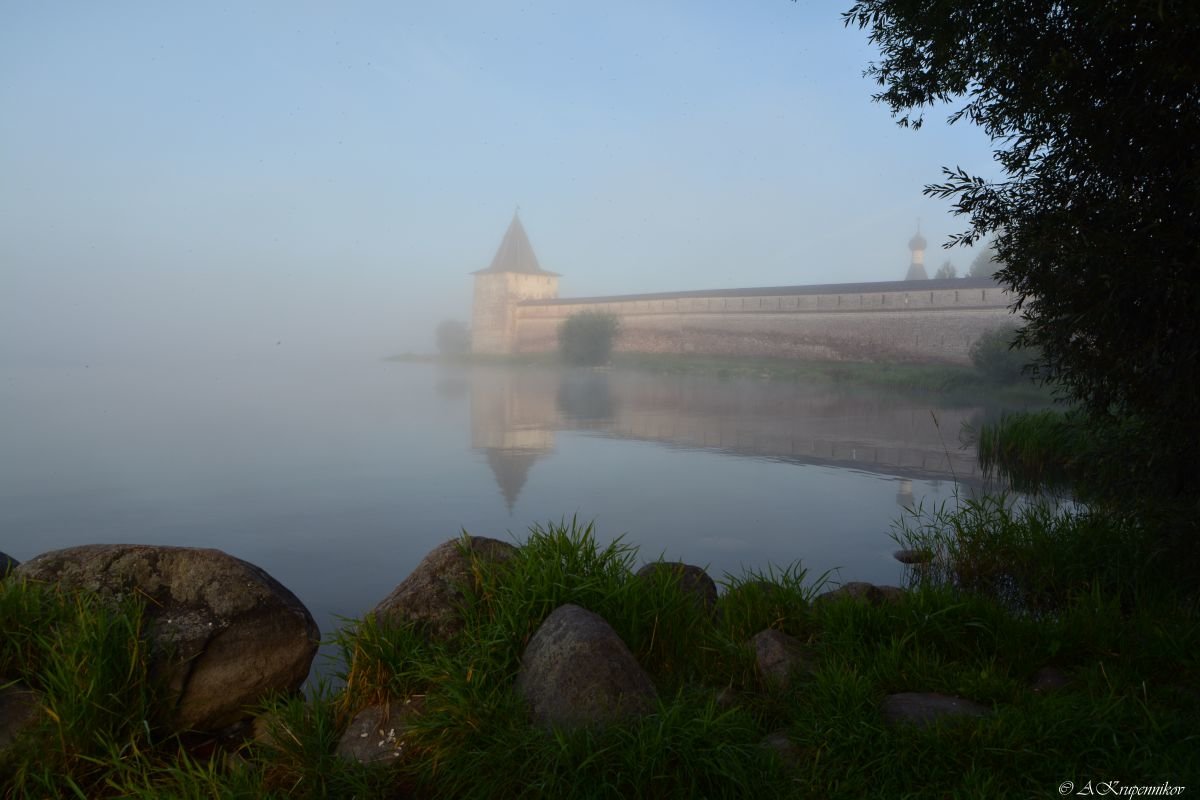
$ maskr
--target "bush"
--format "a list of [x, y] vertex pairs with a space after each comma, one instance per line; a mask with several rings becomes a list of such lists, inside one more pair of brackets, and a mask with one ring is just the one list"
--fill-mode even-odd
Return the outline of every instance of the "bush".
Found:
[[1035, 356], [1027, 349], [1013, 347], [1017, 332], [1014, 328], [1006, 327], [984, 333], [975, 341], [970, 350], [970, 358], [973, 364], [986, 379], [999, 384], [1014, 383], [1021, 379], [1025, 366], [1036, 360]]
[[471, 336], [468, 327], [461, 322], [454, 320], [444, 320], [436, 327], [436, 344], [438, 352], [442, 357], [463, 355], [471, 351]]
[[573, 365], [592, 366], [606, 364], [610, 359], [615, 339], [619, 331], [619, 321], [615, 315], [602, 312], [583, 312], [570, 316], [560, 327], [558, 333], [560, 353], [566, 362]]

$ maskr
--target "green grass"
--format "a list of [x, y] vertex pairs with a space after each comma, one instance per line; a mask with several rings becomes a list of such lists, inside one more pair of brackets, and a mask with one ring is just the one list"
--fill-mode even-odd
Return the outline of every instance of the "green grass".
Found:
[[[981, 501], [914, 516], [898, 527], [898, 540], [935, 551], [946, 566], [914, 576], [911, 590], [898, 604], [810, 603], [826, 576], [809, 576], [801, 565], [725, 578], [716, 618], [680, 590], [671, 572], [636, 578], [637, 550], [622, 539], [607, 543], [576, 521], [533, 528], [513, 559], [500, 565], [476, 561], [462, 608], [465, 629], [450, 641], [431, 642], [414, 626], [358, 620], [334, 635], [343, 655], [339, 684], [318, 686], [310, 698], [271, 701], [271, 741], [205, 749], [157, 734], [149, 722], [155, 689], [144, 678], [137, 605], [100, 615], [92, 602], [9, 581], [0, 585], [0, 672], [45, 689], [58, 717], [72, 720], [69, 732], [49, 722], [18, 755], [5, 795], [12, 797], [703, 797], [1054, 797], [1062, 780], [1197, 785], [1200, 737], [1200, 613], [1195, 600], [1166, 581], [1138, 531], [1088, 517]], [[660, 696], [655, 714], [606, 728], [551, 732], [533, 725], [513, 686], [523, 648], [542, 620], [561, 603], [576, 603], [605, 616], [651, 675]], [[333, 753], [339, 735], [355, 711], [380, 699], [423, 696], [401, 763], [375, 770], [340, 761]], [[995, 708], [988, 718], [918, 730], [884, 725], [878, 707], [885, 694], [900, 691], [939, 691], [967, 697]], [[770, 626], [801, 639], [814, 667], [786, 689], [760, 681], [745, 641]], [[1068, 689], [1044, 697], [1029, 690], [1029, 677], [1048, 664], [1072, 676]], [[796, 747], [789, 764], [759, 744], [773, 731], [784, 731]]]
[[893, 538], [903, 549], [915, 549], [931, 554], [933, 563], [917, 572], [925, 579], [1008, 601], [1015, 608], [1033, 611], [1050, 610], [1070, 603], [1076, 596], [1096, 591], [1129, 607], [1143, 600], [1147, 591], [1156, 596], [1188, 584], [1182, 563], [1163, 547], [1155, 532], [1128, 515], [1119, 515], [1044, 498], [1022, 499], [1016, 496], [987, 495], [930, 508], [920, 506], [901, 517], [894, 525]]

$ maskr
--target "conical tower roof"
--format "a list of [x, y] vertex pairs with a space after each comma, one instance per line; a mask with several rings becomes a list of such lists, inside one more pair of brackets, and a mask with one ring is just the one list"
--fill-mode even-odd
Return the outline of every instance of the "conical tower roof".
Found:
[[536, 450], [499, 448], [488, 448], [486, 453], [487, 461], [492, 470], [508, 509], [511, 513], [527, 478], [529, 470], [542, 454]]
[[472, 274], [509, 272], [542, 275], [558, 275], [541, 268], [517, 212], [514, 212], [513, 218], [489, 267]]

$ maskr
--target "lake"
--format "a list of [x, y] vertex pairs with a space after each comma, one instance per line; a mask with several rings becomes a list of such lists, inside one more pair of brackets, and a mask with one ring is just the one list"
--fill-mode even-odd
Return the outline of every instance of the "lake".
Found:
[[125, 542], [214, 547], [263, 567], [298, 595], [328, 634], [341, 616], [359, 616], [387, 594], [431, 548], [461, 532], [521, 540], [531, 524], [572, 518], [594, 521], [601, 541], [624, 534], [646, 561], [661, 556], [707, 566], [714, 577], [801, 560], [812, 576], [833, 569], [839, 579], [897, 583], [903, 577], [887, 532], [906, 506], [946, 502], [977, 490], [982, 480], [973, 449], [960, 443], [960, 430], [998, 411], [977, 406], [940, 407], [935, 398], [871, 390], [689, 375], [536, 368], [462, 367], [377, 361], [359, 363], [11, 368], [0, 371], [0, 412], [5, 422], [0, 479], [0, 549], [22, 561], [50, 549], [88, 543]]

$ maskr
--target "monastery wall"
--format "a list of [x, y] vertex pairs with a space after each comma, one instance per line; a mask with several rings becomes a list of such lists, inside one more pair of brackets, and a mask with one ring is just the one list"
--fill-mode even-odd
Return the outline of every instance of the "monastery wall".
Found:
[[515, 305], [511, 352], [542, 352], [557, 349], [557, 328], [569, 316], [586, 310], [614, 313], [622, 322], [617, 351], [801, 358], [819, 360], [871, 360], [969, 362], [969, 348], [982, 333], [1014, 321], [1008, 307], [1012, 297], [989, 279], [953, 279], [694, 292], [572, 299], [526, 300]]

